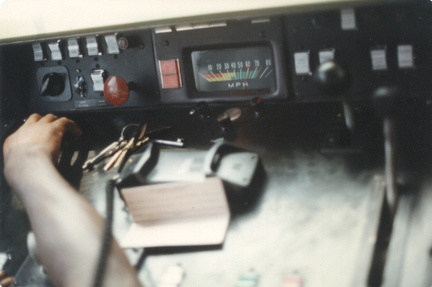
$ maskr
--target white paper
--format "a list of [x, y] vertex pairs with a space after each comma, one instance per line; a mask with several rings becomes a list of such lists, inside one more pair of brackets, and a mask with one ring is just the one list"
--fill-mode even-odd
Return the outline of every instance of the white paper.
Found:
[[121, 246], [126, 248], [177, 246], [214, 245], [223, 243], [229, 222], [230, 214], [222, 181], [217, 178], [210, 178], [201, 182], [157, 184], [123, 189], [121, 192], [130, 212], [134, 222], [121, 242]]

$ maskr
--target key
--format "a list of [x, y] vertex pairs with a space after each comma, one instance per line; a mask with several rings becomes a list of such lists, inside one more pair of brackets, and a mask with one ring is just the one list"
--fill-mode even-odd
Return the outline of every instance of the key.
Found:
[[122, 149], [120, 154], [114, 165], [114, 167], [118, 167], [120, 171], [125, 162], [129, 156], [132, 150], [134, 149], [135, 145], [135, 137], [134, 137], [130, 139], [126, 146]]
[[137, 134], [136, 132], [135, 140], [136, 142], [141, 141], [145, 138], [147, 128], [147, 124], [142, 124], [138, 129]]
[[147, 137], [143, 138], [143, 139], [136, 142], [135, 147], [136, 148], [141, 146], [147, 142], [148, 142], [150, 138], [148, 137]]
[[119, 143], [120, 142], [116, 141], [112, 143], [105, 148], [94, 157], [88, 160], [83, 164], [82, 168], [83, 170], [90, 169], [96, 164], [113, 154], [113, 153], [117, 146], [118, 148]]
[[[84, 169], [90, 169], [96, 164], [100, 162], [105, 159], [114, 155], [127, 144], [126, 138], [128, 138], [132, 135], [136, 135], [138, 126], [137, 124], [130, 124], [123, 127], [120, 136], [118, 140], [112, 143], [104, 149], [96, 156], [86, 161], [82, 167]], [[109, 170], [108, 166], [112, 165], [112, 163], [107, 163], [106, 166]]]
[[118, 150], [117, 150], [107, 163], [105, 165], [103, 169], [105, 171], [107, 171], [111, 169], [115, 164], [122, 152], [123, 148]]

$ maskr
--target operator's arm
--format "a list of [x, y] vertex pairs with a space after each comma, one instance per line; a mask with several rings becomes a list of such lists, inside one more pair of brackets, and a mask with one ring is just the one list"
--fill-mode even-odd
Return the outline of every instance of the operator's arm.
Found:
[[[69, 132], [79, 136], [81, 132], [74, 122], [65, 118], [58, 118], [53, 115], [40, 116], [35, 114], [28, 118], [21, 128], [6, 140], [3, 148], [6, 179], [21, 200], [29, 216], [32, 229], [35, 235], [40, 259], [53, 283], [57, 286], [91, 286], [96, 268], [100, 249], [104, 222], [102, 218], [96, 211], [58, 172], [55, 165], [60, 151], [60, 145], [64, 134]], [[118, 244], [113, 242], [109, 257], [103, 286], [139, 286], [134, 269], [130, 265], [125, 255]]]

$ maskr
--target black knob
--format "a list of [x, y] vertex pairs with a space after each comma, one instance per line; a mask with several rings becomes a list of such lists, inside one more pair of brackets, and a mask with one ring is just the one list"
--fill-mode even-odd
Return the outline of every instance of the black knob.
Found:
[[331, 96], [340, 96], [347, 92], [350, 83], [348, 73], [344, 67], [334, 61], [328, 61], [321, 64], [315, 73], [314, 76], [316, 82], [324, 94]]
[[63, 92], [65, 88], [65, 81], [64, 76], [63, 74], [55, 73], [49, 73], [43, 77], [42, 86], [41, 85], [40, 95], [43, 96], [57, 96], [63, 93]]
[[373, 97], [373, 105], [376, 111], [380, 116], [385, 117], [392, 117], [396, 115], [398, 111], [400, 103], [400, 92], [398, 88], [394, 87], [380, 87], [374, 92]]

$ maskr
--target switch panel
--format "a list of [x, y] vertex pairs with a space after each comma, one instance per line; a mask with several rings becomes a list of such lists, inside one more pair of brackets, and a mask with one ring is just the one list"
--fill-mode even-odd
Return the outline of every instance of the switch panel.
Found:
[[383, 86], [398, 86], [402, 90], [410, 91], [410, 97], [416, 97], [427, 98], [431, 96], [424, 92], [431, 89], [432, 83], [428, 78], [432, 71], [430, 56], [430, 49], [426, 43], [430, 43], [431, 36], [426, 33], [425, 27], [431, 27], [430, 20], [430, 6], [422, 5], [397, 4], [390, 7], [384, 5], [380, 7], [362, 7], [307, 13], [302, 13], [285, 17], [285, 37], [287, 45], [287, 49], [291, 54], [286, 63], [293, 76], [291, 85], [296, 101], [316, 101], [328, 99], [322, 93], [313, 76], [324, 61], [332, 60], [346, 69], [350, 79], [350, 85], [346, 92], [349, 100], [367, 100], [376, 88]]
[[[412, 97], [432, 97], [426, 93], [432, 86], [429, 76], [432, 72], [429, 44], [432, 40], [427, 27], [431, 27], [430, 10], [421, 5], [399, 4], [390, 6], [368, 6], [296, 13], [243, 19], [222, 19], [211, 21], [184, 23], [165, 23], [159, 27], [138, 28], [125, 31], [109, 31], [105, 34], [95, 34], [72, 36], [28, 44], [29, 57], [34, 60], [29, 74], [37, 75], [28, 89], [32, 98], [29, 110], [38, 112], [72, 111], [110, 109], [151, 108], [160, 105], [193, 104], [204, 101], [211, 103], [237, 102], [248, 103], [256, 97], [268, 101], [308, 102], [335, 101], [324, 94], [316, 80], [317, 68], [326, 62], [332, 61], [346, 72], [349, 84], [343, 93], [347, 100], [366, 101], [377, 88], [384, 85], [397, 85], [402, 91], [409, 90]], [[124, 79], [130, 88], [127, 100], [120, 105], [112, 105], [103, 94], [105, 80], [113, 76]], [[67, 75], [64, 81], [66, 94], [56, 95], [62, 75]], [[44, 82], [47, 87], [41, 93], [41, 86]], [[62, 69], [61, 73], [51, 69]]]
[[[66, 37], [55, 42], [41, 42], [33, 47], [33, 63], [31, 67], [36, 75], [32, 82], [32, 86], [29, 90], [31, 95], [29, 106], [29, 111], [38, 113], [65, 111], [85, 111], [123, 109], [141, 107], [153, 107], [159, 104], [158, 83], [150, 30], [117, 34], [97, 35], [90, 35], [79, 37]], [[119, 105], [118, 102], [108, 101], [113, 96], [104, 97], [104, 90], [105, 80], [112, 76], [116, 76], [121, 78], [131, 85], [127, 99]], [[43, 91], [44, 96], [40, 96], [43, 83], [49, 88]], [[49, 58], [43, 61], [44, 46]], [[61, 87], [60, 82], [64, 85], [64, 90], [60, 94], [56, 94]], [[120, 51], [119, 42], [121, 38], [122, 49]]]

